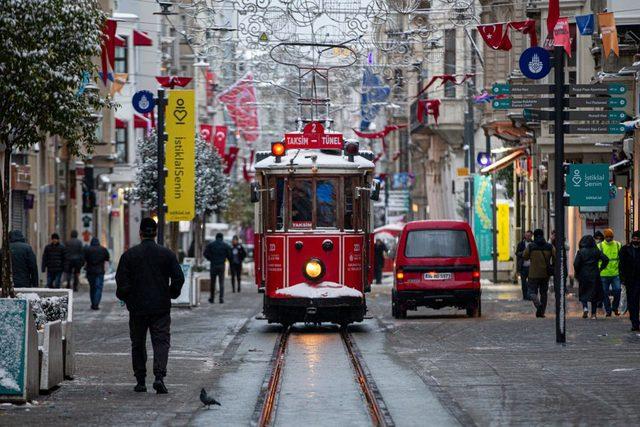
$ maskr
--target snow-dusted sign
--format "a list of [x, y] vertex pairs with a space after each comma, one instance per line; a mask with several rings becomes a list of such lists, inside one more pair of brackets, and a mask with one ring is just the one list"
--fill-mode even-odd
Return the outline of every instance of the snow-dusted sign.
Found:
[[285, 147], [287, 150], [294, 149], [320, 149], [341, 150], [343, 147], [343, 135], [340, 133], [325, 133], [323, 125], [318, 122], [310, 122], [304, 127], [303, 132], [294, 132], [285, 134]]

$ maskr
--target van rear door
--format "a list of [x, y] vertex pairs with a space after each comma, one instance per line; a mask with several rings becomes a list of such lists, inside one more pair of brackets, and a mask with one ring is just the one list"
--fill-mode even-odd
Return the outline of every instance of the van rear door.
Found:
[[402, 268], [405, 275], [404, 281], [408, 286], [417, 285], [419, 289], [467, 286], [473, 282], [473, 275], [478, 268], [467, 231], [463, 229], [437, 229], [417, 229], [408, 231], [404, 249], [404, 262]]

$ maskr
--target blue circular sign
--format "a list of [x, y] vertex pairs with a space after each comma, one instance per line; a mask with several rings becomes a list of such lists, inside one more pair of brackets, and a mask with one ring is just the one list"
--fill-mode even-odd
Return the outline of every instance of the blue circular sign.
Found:
[[142, 90], [135, 93], [132, 99], [132, 103], [134, 108], [137, 112], [141, 114], [145, 114], [151, 112], [155, 107], [155, 102], [154, 97], [152, 92], [146, 90]]
[[525, 50], [521, 55], [519, 59], [519, 68], [525, 77], [536, 80], [543, 78], [548, 75], [551, 69], [551, 59], [549, 54], [545, 49], [535, 46], [537, 47], [531, 47]]

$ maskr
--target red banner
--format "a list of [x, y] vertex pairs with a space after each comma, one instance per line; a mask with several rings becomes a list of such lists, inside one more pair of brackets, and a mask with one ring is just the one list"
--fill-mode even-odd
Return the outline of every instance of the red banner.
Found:
[[571, 56], [571, 39], [569, 26], [568, 22], [568, 18], [564, 17], [562, 18], [558, 18], [557, 23], [553, 31], [553, 36], [554, 46], [563, 46], [565, 51], [570, 58]]
[[226, 165], [223, 172], [226, 174], [229, 174], [237, 158], [239, 150], [239, 147], [235, 146], [231, 146], [233, 147], [229, 147], [229, 153], [224, 155], [223, 159], [224, 158]]
[[253, 76], [249, 73], [233, 85], [219, 96], [219, 100], [226, 105], [227, 110], [230, 116], [244, 140], [250, 143], [255, 142], [259, 137], [258, 108], [257, 110], [255, 88], [253, 82]]
[[213, 139], [213, 126], [209, 124], [200, 124], [200, 138], [206, 142], [208, 144], [212, 145]]
[[214, 145], [218, 152], [223, 159], [225, 155], [226, 145], [226, 141], [228, 129], [227, 126], [215, 126], [215, 132], [213, 136], [213, 141]]
[[101, 46], [101, 57], [102, 79], [104, 84], [106, 85], [109, 72], [108, 65], [110, 65], [112, 70], [114, 69], [115, 61], [116, 31], [117, 25], [117, 21], [111, 19], [107, 19], [104, 24], [102, 29]]

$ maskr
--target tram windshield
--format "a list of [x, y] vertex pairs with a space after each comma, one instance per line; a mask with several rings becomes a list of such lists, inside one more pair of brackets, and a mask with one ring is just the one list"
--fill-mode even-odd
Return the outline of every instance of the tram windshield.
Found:
[[340, 177], [272, 177], [269, 181], [269, 186], [275, 189], [275, 196], [270, 202], [268, 228], [274, 231], [288, 229], [296, 230], [315, 229], [339, 229], [354, 230], [362, 227], [362, 220], [358, 220], [361, 208], [357, 207], [354, 198], [354, 188], [360, 185], [361, 177], [357, 176]]

